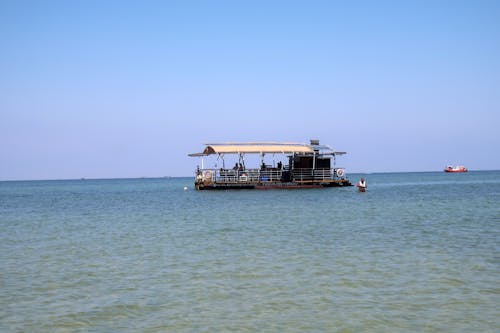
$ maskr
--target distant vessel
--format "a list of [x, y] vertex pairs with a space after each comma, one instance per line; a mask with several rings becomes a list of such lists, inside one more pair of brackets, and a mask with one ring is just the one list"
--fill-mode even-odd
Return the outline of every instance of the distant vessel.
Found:
[[443, 170], [446, 172], [457, 173], [466, 172], [469, 170], [464, 166], [453, 166], [449, 165]]
[[[345, 177], [345, 169], [336, 167], [336, 158], [346, 153], [337, 151], [326, 145], [320, 145], [318, 140], [311, 140], [311, 144], [269, 142], [265, 143], [255, 143], [257, 142], [207, 144], [203, 152], [191, 154], [189, 156], [201, 157], [201, 167], [196, 170], [195, 186], [196, 190], [239, 189], [268, 189], [277, 188], [286, 189], [299, 188], [352, 186], [351, 182]], [[247, 154], [260, 156], [261, 167], [246, 168], [244, 158]], [[218, 162], [222, 163], [222, 167], [205, 168], [203, 158], [211, 155], [216, 156]], [[266, 154], [274, 156], [281, 155], [286, 162], [283, 164], [281, 160], [276, 164], [268, 165], [263, 162]], [[233, 168], [226, 168], [224, 157], [231, 154], [238, 156], [238, 161]]]

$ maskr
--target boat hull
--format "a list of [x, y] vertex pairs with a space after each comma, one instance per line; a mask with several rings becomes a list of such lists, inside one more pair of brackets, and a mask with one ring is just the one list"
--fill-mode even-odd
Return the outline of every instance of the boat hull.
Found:
[[353, 186], [346, 178], [342, 180], [338, 180], [326, 182], [286, 182], [264, 183], [223, 183], [219, 182], [205, 183], [195, 183], [195, 188], [198, 190], [243, 190], [254, 189], [258, 190], [281, 189], [295, 189], [318, 188], [336, 187], [340, 187]]

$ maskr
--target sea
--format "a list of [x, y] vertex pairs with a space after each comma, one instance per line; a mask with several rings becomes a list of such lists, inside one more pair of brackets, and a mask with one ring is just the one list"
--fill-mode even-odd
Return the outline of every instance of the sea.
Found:
[[364, 194], [354, 187], [322, 189], [195, 191], [192, 178], [29, 181], [0, 181], [0, 332], [380, 332], [500, 332], [500, 171], [473, 171], [460, 174], [448, 174], [443, 172], [351, 174], [352, 183], [365, 176], [369, 187]]

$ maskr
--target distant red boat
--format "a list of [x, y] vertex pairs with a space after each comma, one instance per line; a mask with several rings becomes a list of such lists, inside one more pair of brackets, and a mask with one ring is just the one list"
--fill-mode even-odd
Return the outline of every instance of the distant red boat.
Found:
[[460, 173], [461, 172], [466, 172], [469, 170], [466, 167], [462, 166], [448, 166], [443, 170], [446, 172]]

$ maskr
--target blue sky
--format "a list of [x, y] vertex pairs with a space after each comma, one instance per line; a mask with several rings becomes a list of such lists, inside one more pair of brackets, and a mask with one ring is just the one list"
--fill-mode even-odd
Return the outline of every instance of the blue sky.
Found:
[[199, 161], [186, 154], [202, 150], [204, 142], [245, 141], [306, 141], [313, 138], [349, 153], [339, 163], [352, 172], [439, 171], [448, 163], [464, 164], [472, 169], [500, 169], [500, 97], [500, 1], [455, 1], [16, 1], [0, 1], [0, 180], [164, 176], [190, 176]]

